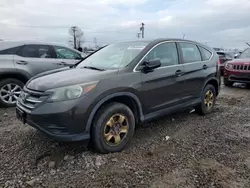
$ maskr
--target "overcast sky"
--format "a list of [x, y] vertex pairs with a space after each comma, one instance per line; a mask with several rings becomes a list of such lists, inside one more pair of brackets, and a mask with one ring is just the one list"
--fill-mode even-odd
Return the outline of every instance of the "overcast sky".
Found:
[[202, 42], [214, 47], [245, 48], [246, 46], [245, 42], [250, 42], [250, 0], [0, 0], [0, 39], [35, 39], [66, 43], [69, 39], [68, 28], [73, 25], [79, 26], [84, 32], [84, 38], [86, 42], [92, 42], [95, 36], [99, 44], [109, 43], [127, 40], [137, 40], [136, 35], [139, 31], [141, 22], [145, 22], [145, 38], [149, 39], [165, 37], [172, 37], [181, 38], [185, 32], [185, 38]]

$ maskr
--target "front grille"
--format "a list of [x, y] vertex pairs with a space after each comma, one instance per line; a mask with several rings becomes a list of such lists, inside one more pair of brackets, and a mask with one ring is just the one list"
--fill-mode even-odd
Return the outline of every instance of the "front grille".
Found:
[[35, 108], [41, 104], [43, 102], [49, 97], [49, 95], [43, 92], [34, 91], [24, 88], [24, 90], [22, 91], [18, 100], [18, 103], [19, 107], [23, 108], [27, 110], [31, 110]]
[[250, 65], [233, 65], [233, 69], [236, 70], [245, 71], [249, 71], [250, 69]]

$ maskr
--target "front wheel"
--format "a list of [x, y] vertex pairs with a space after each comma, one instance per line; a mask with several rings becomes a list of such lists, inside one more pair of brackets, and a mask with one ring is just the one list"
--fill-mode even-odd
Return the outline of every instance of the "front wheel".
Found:
[[17, 99], [19, 96], [21, 92], [24, 85], [24, 83], [16, 79], [8, 78], [10, 79], [5, 79], [1, 81], [0, 82], [0, 106], [3, 107], [13, 107], [16, 105]]
[[214, 86], [210, 84], [208, 84], [204, 89], [202, 93], [201, 99], [201, 103], [196, 107], [196, 110], [199, 114], [204, 115], [208, 114], [212, 112], [215, 104], [216, 98], [216, 91]]
[[135, 120], [134, 115], [130, 108], [124, 104], [118, 103], [110, 103], [100, 109], [94, 119], [91, 138], [94, 148], [97, 152], [104, 153], [119, 152], [123, 150], [127, 145], [131, 139], [134, 133], [135, 125]]

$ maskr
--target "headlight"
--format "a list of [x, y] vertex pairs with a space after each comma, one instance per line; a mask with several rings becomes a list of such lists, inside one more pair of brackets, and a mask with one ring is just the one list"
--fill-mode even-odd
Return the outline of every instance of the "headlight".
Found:
[[50, 97], [48, 101], [51, 102], [62, 101], [66, 100], [70, 100], [78, 98], [89, 92], [94, 89], [98, 82], [93, 82], [89, 83], [81, 84], [77, 85], [69, 86], [58, 88], [48, 90], [45, 92], [52, 93], [53, 93], [51, 97]]
[[225, 68], [229, 70], [233, 69], [233, 64], [229, 63], [226, 63]]

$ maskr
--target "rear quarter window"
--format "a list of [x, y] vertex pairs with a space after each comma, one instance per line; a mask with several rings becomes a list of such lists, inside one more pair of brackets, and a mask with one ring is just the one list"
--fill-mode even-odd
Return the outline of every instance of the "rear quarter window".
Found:
[[202, 60], [205, 61], [209, 60], [211, 58], [212, 54], [210, 51], [200, 46], [199, 45], [199, 49], [200, 51], [202, 56]]

